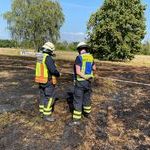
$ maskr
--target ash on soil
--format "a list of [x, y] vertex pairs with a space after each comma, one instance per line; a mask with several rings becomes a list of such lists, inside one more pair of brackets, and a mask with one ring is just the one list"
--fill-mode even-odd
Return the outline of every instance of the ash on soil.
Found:
[[[150, 149], [150, 128], [149, 124], [150, 118], [150, 87], [142, 85], [131, 84], [109, 81], [111, 80], [99, 79], [95, 80], [93, 84], [92, 111], [90, 119], [83, 118], [80, 126], [70, 127], [68, 124], [71, 119], [73, 83], [73, 78], [71, 73], [73, 70], [73, 62], [58, 60], [57, 62], [59, 69], [63, 68], [62, 70], [63, 74], [56, 88], [57, 94], [57, 99], [54, 110], [54, 115], [57, 119], [57, 121], [53, 123], [44, 122], [38, 115], [38, 107], [37, 103], [38, 99], [38, 85], [34, 83], [34, 72], [33, 68], [35, 67], [35, 58], [6, 56], [0, 56], [0, 83], [1, 81], [0, 90], [0, 105], [11, 106], [17, 111], [0, 113], [0, 149], [9, 150], [32, 149], [39, 150], [48, 149], [60, 150], [65, 149], [69, 150], [73, 149], [111, 150], [146, 150]], [[97, 72], [98, 76], [107, 77], [146, 83], [150, 83], [150, 68], [113, 65], [105, 63], [97, 63], [98, 68]]]

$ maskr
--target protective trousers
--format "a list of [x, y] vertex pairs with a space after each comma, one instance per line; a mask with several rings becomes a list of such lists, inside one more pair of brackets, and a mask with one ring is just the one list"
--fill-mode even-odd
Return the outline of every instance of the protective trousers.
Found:
[[74, 99], [73, 103], [74, 107], [73, 116], [73, 120], [80, 120], [82, 115], [82, 110], [83, 112], [84, 113], [89, 114], [91, 111], [91, 90], [92, 92], [91, 87], [91, 82], [89, 81], [76, 81], [75, 85], [74, 94]]
[[39, 86], [40, 92], [39, 108], [40, 113], [43, 113], [43, 115], [48, 116], [52, 114], [52, 107], [54, 103], [55, 90], [55, 86], [51, 84], [45, 87], [41, 86]]

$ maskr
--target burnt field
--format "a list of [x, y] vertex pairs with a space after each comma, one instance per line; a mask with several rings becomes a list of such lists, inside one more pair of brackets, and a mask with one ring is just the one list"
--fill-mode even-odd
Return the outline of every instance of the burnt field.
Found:
[[57, 94], [57, 98], [54, 109], [54, 115], [57, 119], [57, 121], [53, 123], [44, 122], [38, 115], [38, 108], [37, 104], [38, 96], [38, 85], [34, 83], [34, 72], [35, 58], [11, 56], [4, 56], [0, 55], [0, 105], [0, 149], [5, 150], [64, 150], [62, 149], [70, 150], [74, 149], [81, 150], [146, 150], [150, 149], [150, 80], [150, 67], [138, 67], [114, 64], [103, 62], [97, 62], [97, 76], [93, 84], [92, 109], [91, 118], [89, 119], [83, 118], [81, 126], [71, 127], [68, 124], [71, 119], [71, 115], [70, 111], [72, 108], [73, 79], [72, 74], [73, 62], [61, 60], [57, 60], [57, 64], [62, 73], [61, 77], [56, 88]]

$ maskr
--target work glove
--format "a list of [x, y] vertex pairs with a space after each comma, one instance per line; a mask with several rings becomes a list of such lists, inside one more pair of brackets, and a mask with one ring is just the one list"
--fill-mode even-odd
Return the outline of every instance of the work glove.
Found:
[[53, 85], [56, 85], [57, 83], [57, 78], [54, 76], [52, 76], [52, 80], [51, 81]]

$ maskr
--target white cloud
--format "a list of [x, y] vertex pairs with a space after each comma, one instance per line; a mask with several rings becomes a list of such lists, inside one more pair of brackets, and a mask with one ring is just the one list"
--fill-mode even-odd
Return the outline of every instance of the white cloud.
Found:
[[75, 42], [81, 41], [85, 40], [86, 34], [82, 32], [62, 32], [61, 35], [61, 41]]
[[63, 32], [62, 34], [75, 36], [85, 36], [85, 33], [81, 32]]

